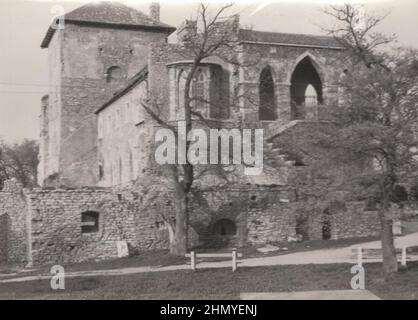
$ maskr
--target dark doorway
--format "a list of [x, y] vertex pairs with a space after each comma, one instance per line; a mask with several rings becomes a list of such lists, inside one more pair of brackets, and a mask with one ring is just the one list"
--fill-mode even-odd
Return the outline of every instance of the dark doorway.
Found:
[[331, 232], [332, 227], [331, 226], [331, 216], [329, 210], [330, 209], [325, 209], [323, 214], [322, 227], [322, 239], [325, 240], [330, 240], [332, 235]]
[[292, 120], [301, 119], [306, 119], [306, 102], [315, 99], [318, 104], [322, 104], [323, 100], [322, 91], [322, 83], [319, 75], [313, 64], [311, 58], [306, 57], [299, 62], [294, 71], [291, 78], [291, 86], [290, 90], [291, 98], [291, 116]]
[[308, 220], [306, 216], [298, 216], [296, 219], [295, 232], [297, 237], [300, 238], [301, 241], [304, 241], [309, 240], [309, 225]]
[[259, 108], [259, 120], [268, 120], [272, 121], [277, 119], [277, 111], [275, 93], [274, 82], [272, 73], [270, 67], [267, 67], [262, 70], [260, 77], [259, 86], [259, 99], [260, 103]]
[[213, 227], [213, 233], [214, 235], [227, 236], [231, 236], [236, 235], [237, 230], [236, 226], [234, 222], [228, 219], [221, 219], [216, 222]]

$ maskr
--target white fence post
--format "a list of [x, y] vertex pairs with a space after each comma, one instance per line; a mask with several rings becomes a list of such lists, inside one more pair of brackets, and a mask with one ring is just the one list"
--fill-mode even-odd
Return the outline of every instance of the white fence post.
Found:
[[196, 261], [195, 252], [193, 251], [192, 250], [190, 255], [191, 259], [191, 267], [194, 272], [196, 269]]
[[358, 266], [362, 267], [362, 248], [360, 247], [359, 246], [357, 256]]
[[402, 266], [406, 266], [407, 265], [406, 254], [406, 248], [404, 245], [402, 248], [401, 264]]
[[236, 249], [233, 249], [232, 252], [232, 271], [235, 272], [237, 268], [237, 254]]

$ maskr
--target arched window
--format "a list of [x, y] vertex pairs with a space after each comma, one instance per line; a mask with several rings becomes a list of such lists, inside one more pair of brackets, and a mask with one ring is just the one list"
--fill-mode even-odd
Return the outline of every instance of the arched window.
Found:
[[213, 227], [213, 233], [214, 235], [227, 236], [231, 236], [236, 234], [237, 230], [236, 226], [234, 222], [228, 219], [221, 219], [216, 222]]
[[276, 104], [274, 82], [272, 73], [270, 67], [267, 67], [262, 70], [260, 77], [259, 84], [259, 120], [277, 120], [277, 109]]
[[131, 151], [129, 151], [129, 179], [130, 181], [133, 180], [133, 156]]
[[312, 60], [309, 56], [305, 56], [297, 65], [292, 74], [291, 81], [291, 119], [306, 119], [307, 105], [308, 101], [312, 105], [312, 95], [307, 101], [307, 94], [316, 95], [316, 101], [315, 105], [323, 103], [322, 92], [322, 83], [319, 75], [313, 64]]
[[177, 80], [177, 93], [176, 102], [175, 117], [178, 119], [184, 119], [185, 105], [184, 106], [185, 100], [184, 98], [185, 94], [185, 86], [187, 75], [187, 74], [184, 70], [180, 70]]
[[209, 114], [210, 118], [219, 119], [228, 119], [230, 115], [229, 110], [229, 93], [227, 83], [223, 82], [223, 70], [221, 66], [211, 66], [210, 70], [211, 74], [210, 85], [210, 103]]
[[109, 67], [106, 73], [106, 79], [107, 83], [109, 83], [122, 80], [123, 79], [123, 75], [122, 70], [120, 67], [116, 66]]
[[99, 160], [99, 169], [98, 167], [99, 171], [98, 169], [99, 173], [98, 171], [99, 175], [99, 180], [102, 180], [104, 177], [104, 163], [103, 158], [104, 157], [100, 156], [101, 160]]
[[204, 73], [202, 69], [198, 69], [194, 78], [192, 85], [192, 97], [193, 101], [192, 106], [197, 110], [201, 110], [202, 112], [204, 108], [206, 103], [205, 102], [205, 77]]

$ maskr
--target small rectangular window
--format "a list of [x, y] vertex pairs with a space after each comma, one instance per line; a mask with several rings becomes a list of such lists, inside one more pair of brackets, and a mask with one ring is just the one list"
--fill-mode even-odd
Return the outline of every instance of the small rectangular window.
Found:
[[94, 233], [99, 231], [99, 214], [98, 212], [90, 211], [86, 211], [88, 212], [83, 212], [81, 216], [81, 232], [84, 233]]

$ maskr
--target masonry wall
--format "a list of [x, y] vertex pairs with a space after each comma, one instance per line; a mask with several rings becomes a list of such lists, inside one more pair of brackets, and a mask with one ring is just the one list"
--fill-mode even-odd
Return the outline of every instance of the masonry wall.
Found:
[[[158, 199], [144, 193], [106, 188], [60, 189], [38, 189], [22, 191], [18, 185], [8, 183], [5, 190], [0, 193], [0, 229], [8, 232], [1, 232], [0, 258], [2, 263], [6, 261], [6, 249], [8, 262], [28, 261], [36, 264], [77, 262], [93, 259], [117, 258], [116, 241], [127, 241], [131, 255], [144, 251], [168, 248], [168, 231], [159, 214], [163, 209], [169, 215], [174, 213], [174, 193], [164, 192], [162, 187]], [[191, 206], [189, 239], [191, 248], [236, 247], [288, 241], [297, 238], [297, 221], [301, 214], [306, 215], [308, 223], [307, 240], [323, 239], [323, 218], [322, 211], [313, 209], [309, 202], [295, 202], [293, 189], [283, 186], [236, 185], [232, 187], [225, 187], [208, 188], [204, 191], [194, 189], [191, 194]], [[364, 202], [347, 202], [343, 210], [331, 211], [331, 239], [371, 236], [379, 234], [379, 225], [376, 212], [364, 210]], [[82, 212], [93, 211], [99, 213], [98, 232], [82, 233]], [[218, 222], [226, 219], [236, 226], [236, 234], [222, 234], [214, 228]]]
[[19, 262], [28, 261], [27, 252], [26, 214], [27, 210], [26, 203], [26, 198], [20, 185], [14, 180], [10, 180], [5, 182], [3, 190], [0, 193], [0, 261], [15, 262]]
[[341, 210], [334, 215], [332, 219], [332, 239], [351, 238], [369, 236], [375, 236], [379, 235], [381, 230], [380, 223], [377, 211], [365, 211], [365, 201], [360, 201], [347, 202], [345, 210]]
[[[28, 195], [31, 209], [30, 213], [32, 224], [31, 235], [32, 257], [34, 263], [38, 264], [54, 262], [60, 263], [73, 262], [94, 259], [117, 257], [116, 241], [124, 240], [128, 242], [131, 253], [146, 250], [167, 248], [167, 232], [164, 228], [164, 224], [155, 213], [148, 210], [142, 203], [141, 195], [134, 193], [118, 193], [103, 189], [85, 189], [72, 190], [35, 190]], [[81, 224], [81, 213], [87, 211], [94, 211], [99, 213], [99, 231], [92, 233], [82, 233]]]
[[[192, 199], [190, 202], [192, 206], [191, 223], [193, 228], [198, 235], [198, 241], [195, 245], [203, 247], [209, 247], [240, 246], [262, 242], [272, 241], [279, 238], [286, 239], [289, 229], [284, 229], [276, 228], [281, 221], [287, 221], [289, 212], [285, 211], [286, 205], [281, 203], [280, 198], [284, 201], [289, 198], [289, 190], [285, 187], [261, 187], [246, 185], [248, 186], [241, 186], [214, 188], [203, 191], [194, 190], [192, 194]], [[236, 225], [237, 231], [236, 235], [223, 236], [214, 232], [214, 224], [223, 219], [227, 219], [231, 221]], [[278, 222], [275, 224], [271, 224], [272, 221]], [[261, 232], [264, 227], [265, 233]], [[263, 228], [259, 225], [263, 223]]]
[[136, 179], [144, 178], [146, 169], [150, 166], [149, 161], [154, 155], [152, 151], [152, 147], [154, 143], [153, 125], [141, 104], [147, 96], [147, 81], [145, 80], [126, 94], [103, 110], [98, 115], [98, 121], [99, 125], [98, 138], [99, 165], [102, 169], [102, 177], [99, 177], [98, 185], [106, 187], [125, 185]]
[[[262, 126], [267, 128], [271, 126], [283, 125], [291, 120], [291, 111], [290, 90], [292, 73], [299, 62], [305, 57], [309, 57], [314, 64], [316, 68], [322, 83], [324, 101], [323, 105], [337, 105], [338, 101], [338, 86], [339, 78], [345, 68], [341, 63], [344, 51], [327, 48], [308, 48], [300, 46], [288, 46], [244, 43], [243, 48], [242, 63], [246, 66], [240, 70], [240, 77], [239, 81], [247, 93], [258, 99], [258, 87], [261, 73], [264, 68], [268, 66], [272, 69], [275, 88], [275, 95], [278, 111], [278, 115], [277, 120], [259, 122]], [[243, 109], [246, 123], [258, 123], [258, 100], [253, 103], [245, 100]], [[319, 120], [326, 115], [319, 105], [317, 113]]]
[[9, 219], [8, 214], [4, 213], [0, 215], [0, 264], [7, 262], [8, 258], [8, 229]]
[[[51, 88], [50, 97], [51, 105], [48, 117], [51, 119], [48, 132], [50, 149], [49, 157], [43, 157], [48, 164], [45, 173], [45, 178], [54, 173], [60, 173], [60, 184], [70, 186], [95, 186], [98, 180], [97, 161], [97, 123], [94, 111], [110, 98], [127, 80], [144, 67], [147, 61], [148, 43], [153, 42], [166, 41], [167, 34], [163, 32], [90, 27], [67, 23], [65, 30], [56, 33], [51, 42], [49, 50]], [[117, 77], [109, 77], [108, 71], [113, 67], [120, 68]]]

